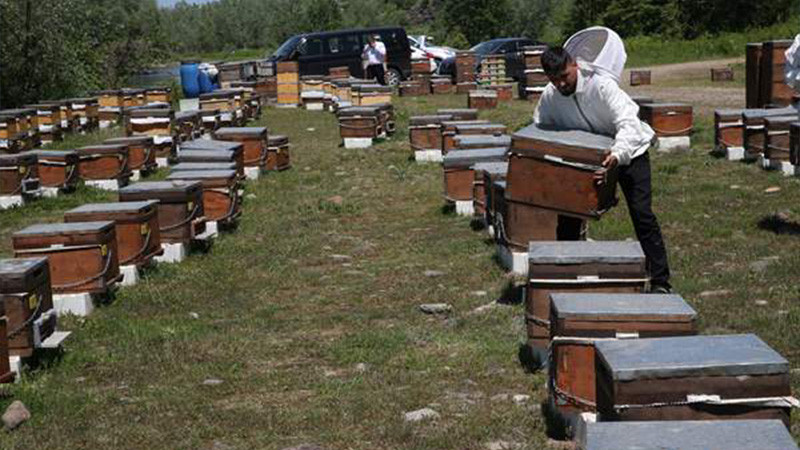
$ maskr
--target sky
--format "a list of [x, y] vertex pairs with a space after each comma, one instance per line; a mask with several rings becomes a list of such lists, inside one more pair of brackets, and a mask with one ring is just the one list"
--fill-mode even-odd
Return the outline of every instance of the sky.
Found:
[[[169, 7], [173, 6], [179, 2], [181, 0], [157, 0], [159, 6], [165, 7]], [[204, 3], [208, 3], [216, 0], [186, 0], [188, 4], [189, 3], [195, 4]]]

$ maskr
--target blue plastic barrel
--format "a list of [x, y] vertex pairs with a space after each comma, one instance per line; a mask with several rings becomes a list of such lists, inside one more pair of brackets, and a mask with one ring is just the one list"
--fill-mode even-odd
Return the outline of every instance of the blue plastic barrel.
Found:
[[184, 98], [197, 98], [201, 92], [200, 85], [200, 80], [199, 61], [182, 61], [180, 71], [182, 88], [183, 90]]
[[199, 70], [199, 87], [200, 93], [208, 93], [213, 91], [214, 87], [211, 78], [207, 72], [203, 70]]

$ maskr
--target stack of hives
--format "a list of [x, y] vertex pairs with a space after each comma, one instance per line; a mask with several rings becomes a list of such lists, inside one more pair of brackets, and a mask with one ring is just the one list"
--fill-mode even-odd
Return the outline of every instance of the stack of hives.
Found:
[[542, 68], [541, 61], [541, 56], [546, 49], [546, 46], [525, 46], [523, 50], [524, 76], [523, 80], [519, 84], [519, 97], [527, 99], [531, 101], [537, 101], [543, 92], [549, 81]]
[[796, 93], [784, 81], [785, 51], [791, 46], [792, 41], [782, 40], [778, 41], [769, 41], [761, 43], [751, 43], [746, 45], [746, 108], [772, 108], [791, 105], [795, 101]]
[[472, 89], [474, 89], [477, 83], [476, 69], [477, 65], [477, 57], [475, 53], [471, 51], [458, 51], [456, 54], [456, 66], [455, 70], [457, 90], [458, 93], [465, 93]]
[[279, 106], [288, 107], [296, 106], [300, 104], [300, 83], [299, 66], [297, 62], [287, 61], [283, 61], [277, 63], [277, 85], [278, 99], [277, 103]]
[[506, 84], [511, 80], [507, 77], [506, 66], [506, 60], [505, 55], [488, 55], [483, 58], [480, 65], [480, 73], [478, 77], [479, 84], [490, 85], [499, 85]]

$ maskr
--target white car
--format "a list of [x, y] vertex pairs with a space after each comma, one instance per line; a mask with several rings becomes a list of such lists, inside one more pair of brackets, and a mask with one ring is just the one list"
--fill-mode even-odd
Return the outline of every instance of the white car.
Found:
[[437, 70], [438, 64], [435, 59], [431, 58], [429, 54], [423, 51], [417, 47], [411, 44], [411, 52], [412, 50], [411, 57], [412, 61], [419, 59], [428, 59], [430, 66], [430, 72], [433, 73]]
[[435, 60], [437, 65], [443, 60], [448, 58], [455, 57], [456, 50], [448, 47], [431, 45], [433, 38], [429, 36], [421, 35], [417, 35], [415, 36], [408, 36], [409, 40], [411, 46], [419, 49], [427, 53], [432, 58]]

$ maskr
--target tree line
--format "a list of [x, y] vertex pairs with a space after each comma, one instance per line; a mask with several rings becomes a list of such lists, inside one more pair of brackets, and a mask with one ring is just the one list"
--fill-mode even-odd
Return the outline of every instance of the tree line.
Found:
[[786, 20], [799, 9], [800, 0], [774, 0], [759, 2], [747, 0], [480, 0], [466, 2], [462, 0], [224, 0], [198, 5], [181, 2], [172, 8], [159, 8], [154, 0], [0, 0], [0, 105], [7, 107], [43, 100], [81, 95], [94, 89], [123, 86], [131, 75], [150, 65], [177, 59], [180, 55], [228, 51], [245, 48], [272, 50], [293, 34], [312, 31], [387, 25], [403, 25], [410, 33], [432, 35], [441, 44], [465, 48], [492, 37], [525, 36], [551, 43], [560, 42], [573, 32], [590, 25], [601, 24], [612, 27], [624, 37], [657, 36], [667, 39], [684, 39], [769, 25]]

